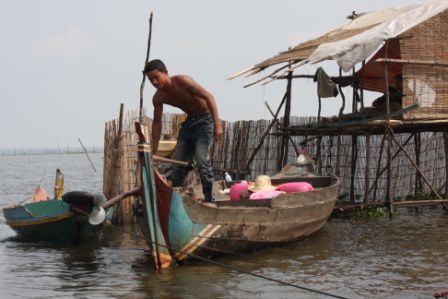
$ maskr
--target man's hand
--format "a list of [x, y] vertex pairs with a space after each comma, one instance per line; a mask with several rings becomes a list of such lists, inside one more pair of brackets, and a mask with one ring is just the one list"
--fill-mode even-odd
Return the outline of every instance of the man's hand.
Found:
[[217, 142], [221, 140], [223, 135], [223, 130], [220, 123], [219, 123], [215, 126], [214, 131], [214, 141]]

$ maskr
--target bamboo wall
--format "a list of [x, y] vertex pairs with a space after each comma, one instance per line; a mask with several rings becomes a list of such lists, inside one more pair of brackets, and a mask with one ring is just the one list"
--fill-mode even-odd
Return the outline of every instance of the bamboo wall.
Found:
[[[355, 202], [364, 202], [383, 201], [386, 197], [387, 173], [387, 139], [380, 135], [340, 136], [324, 136], [313, 138], [313, 136], [291, 136], [296, 145], [307, 139], [307, 148], [312, 156], [318, 156], [318, 172], [325, 175], [337, 174], [341, 179], [340, 201]], [[119, 137], [119, 119], [106, 123], [104, 166], [104, 193], [109, 198], [136, 186], [138, 181], [138, 171], [135, 147], [137, 140], [134, 130], [134, 123], [138, 118], [136, 113], [128, 113], [123, 122], [121, 137]], [[222, 179], [224, 171], [228, 171], [235, 178], [242, 178], [249, 159], [271, 122], [267, 120], [251, 121], [223, 122], [224, 138], [212, 148], [212, 161], [216, 179]], [[439, 193], [446, 194], [447, 168], [446, 158], [448, 151], [447, 134], [443, 132], [425, 132], [412, 134], [405, 133], [395, 135], [400, 142]], [[392, 197], [395, 201], [430, 193], [428, 186], [423, 183], [422, 179], [410, 161], [394, 142], [392, 145]], [[245, 177], [252, 180], [259, 174], [274, 175], [278, 170], [279, 155], [282, 137], [274, 126], [255, 156]], [[184, 119], [184, 115], [164, 114], [163, 119], [162, 133], [176, 136], [181, 123]], [[123, 215], [131, 215], [131, 200], [127, 198], [116, 214], [117, 219], [121, 219]], [[291, 117], [291, 124], [296, 125], [316, 122], [316, 118], [306, 117]], [[293, 145], [289, 144], [287, 161], [292, 162], [298, 159]], [[143, 122], [150, 127], [151, 120], [145, 117]]]
[[404, 108], [416, 103], [421, 107], [410, 113], [404, 115], [404, 119], [448, 119], [448, 10], [429, 19], [421, 24], [402, 34], [405, 38], [400, 39], [401, 58], [413, 63], [403, 64], [403, 91], [404, 95], [403, 104]]

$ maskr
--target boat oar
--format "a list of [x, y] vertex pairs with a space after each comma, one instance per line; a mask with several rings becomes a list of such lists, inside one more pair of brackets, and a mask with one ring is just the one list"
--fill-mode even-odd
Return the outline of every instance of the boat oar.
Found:
[[101, 224], [104, 220], [106, 215], [105, 209], [122, 200], [130, 196], [132, 196], [136, 195], [141, 191], [141, 187], [137, 187], [133, 189], [125, 192], [114, 197], [109, 200], [101, 202], [99, 199], [98, 201], [94, 200], [94, 202], [96, 207], [93, 212], [89, 215], [89, 223], [93, 225], [97, 225]]

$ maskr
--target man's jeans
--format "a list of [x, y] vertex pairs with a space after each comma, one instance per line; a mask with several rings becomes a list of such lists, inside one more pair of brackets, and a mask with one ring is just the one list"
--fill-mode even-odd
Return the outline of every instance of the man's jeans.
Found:
[[[210, 150], [213, 142], [214, 122], [210, 112], [206, 114], [198, 117], [187, 117], [186, 121], [182, 124], [179, 134], [175, 151], [172, 157], [174, 159], [186, 161], [190, 161], [194, 160], [198, 168], [205, 198], [204, 200], [209, 202], [214, 201], [213, 192], [213, 187], [214, 177], [210, 157]], [[173, 187], [181, 187], [184, 183], [186, 175], [186, 171], [184, 167], [175, 166], [171, 176]]]

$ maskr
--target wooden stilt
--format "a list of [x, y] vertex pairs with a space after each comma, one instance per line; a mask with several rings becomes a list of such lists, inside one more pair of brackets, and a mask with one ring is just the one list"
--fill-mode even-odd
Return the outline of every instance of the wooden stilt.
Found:
[[[414, 137], [414, 138], [415, 160], [418, 167], [420, 167], [420, 163], [421, 143], [421, 135], [420, 133], [416, 133]], [[423, 192], [421, 178], [418, 171], [416, 169], [415, 176], [415, 183], [414, 194], [416, 195], [419, 193]]]
[[370, 134], [367, 133], [366, 136], [366, 140], [365, 145], [366, 149], [365, 166], [365, 185], [364, 202], [368, 202], [369, 191], [370, 175], [370, 158], [371, 160], [370, 154], [371, 156], [370, 149]]
[[357, 135], [352, 135], [351, 154], [351, 166], [350, 187], [350, 202], [353, 203], [355, 202], [355, 183], [356, 167], [358, 150], [357, 147]]
[[[386, 101], [386, 106], [387, 122], [386, 126], [387, 144], [387, 174], [386, 197], [386, 201], [388, 208], [389, 214], [390, 219], [393, 213], [393, 200], [391, 192], [392, 167], [392, 157], [391, 148], [392, 144], [391, 140], [390, 119], [390, 105], [389, 82], [389, 71], [388, 64], [386, 61], [384, 64], [385, 95]], [[388, 57], [388, 48], [389, 40], [385, 40], [384, 50], [385, 59], [389, 58]]]
[[373, 201], [376, 201], [376, 197], [378, 188], [378, 182], [380, 177], [382, 173], [380, 170], [381, 168], [382, 157], [384, 149], [384, 145], [386, 137], [386, 134], [384, 134], [381, 142], [380, 149], [379, 158], [378, 156], [377, 170], [374, 183], [373, 186], [374, 190], [373, 191]]
[[341, 136], [339, 133], [337, 136], [336, 154], [336, 162], [335, 171], [335, 175], [339, 177], [340, 175], [340, 159], [341, 141]]
[[317, 166], [317, 173], [320, 175], [322, 175], [322, 167], [323, 169], [322, 162], [322, 153], [321, 155], [322, 148], [321, 150], [322, 144], [322, 136], [319, 136], [316, 141], [316, 148]]
[[[283, 127], [287, 129], [290, 125], [291, 100], [292, 78], [292, 72], [288, 72], [287, 91], [287, 96], [285, 104], [284, 116], [283, 121]], [[282, 169], [283, 167], [287, 162], [288, 155], [289, 139], [289, 132], [284, 132], [282, 139], [281, 149], [281, 153], [278, 165], [278, 170]]]

